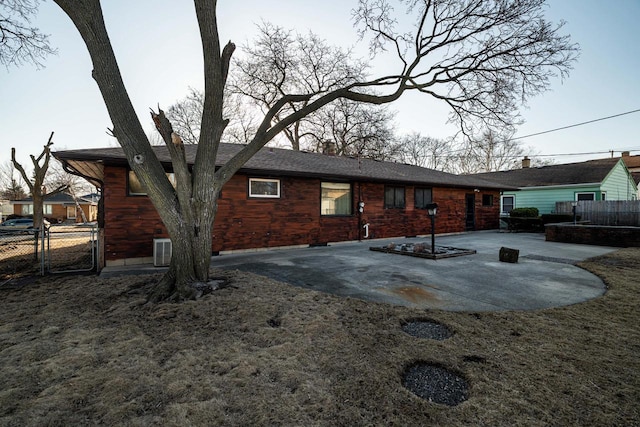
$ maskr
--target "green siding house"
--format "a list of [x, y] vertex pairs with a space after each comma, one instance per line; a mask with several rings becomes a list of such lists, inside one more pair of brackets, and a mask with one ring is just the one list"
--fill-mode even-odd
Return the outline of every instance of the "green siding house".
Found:
[[508, 215], [512, 208], [529, 207], [534, 207], [538, 209], [540, 214], [554, 213], [556, 202], [587, 200], [637, 200], [638, 188], [630, 172], [620, 158], [613, 158], [566, 164], [554, 165], [539, 167], [525, 167], [529, 163], [523, 160], [523, 168], [514, 170], [476, 174], [479, 178], [501, 184], [515, 186], [518, 190], [501, 192], [501, 215]]

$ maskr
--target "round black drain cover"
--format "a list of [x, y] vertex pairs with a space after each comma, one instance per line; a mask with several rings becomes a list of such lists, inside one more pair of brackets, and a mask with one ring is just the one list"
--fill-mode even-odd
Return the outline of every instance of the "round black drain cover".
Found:
[[403, 331], [412, 336], [420, 338], [424, 338], [438, 340], [444, 340], [449, 338], [452, 336], [452, 332], [444, 325], [430, 320], [414, 320], [404, 323], [402, 326]]
[[423, 362], [417, 362], [406, 369], [403, 378], [403, 386], [418, 396], [431, 402], [450, 406], [454, 406], [468, 399], [468, 385], [465, 379], [443, 367]]

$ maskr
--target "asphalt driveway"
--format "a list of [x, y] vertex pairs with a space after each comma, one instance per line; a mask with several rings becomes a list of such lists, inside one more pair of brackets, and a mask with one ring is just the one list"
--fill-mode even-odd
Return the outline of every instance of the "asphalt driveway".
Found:
[[[451, 258], [434, 260], [370, 251], [369, 246], [383, 246], [392, 241], [397, 244], [404, 243], [429, 242], [429, 238], [391, 239], [333, 244], [327, 247], [304, 248], [225, 254], [212, 258], [212, 267], [252, 272], [297, 286], [347, 297], [416, 307], [460, 311], [532, 310], [573, 304], [601, 296], [606, 289], [602, 281], [594, 275], [573, 265], [582, 260], [614, 251], [616, 248], [549, 242], [545, 242], [543, 234], [509, 233], [490, 231], [437, 237], [436, 244], [476, 250], [477, 254]], [[504, 246], [521, 250], [518, 264], [503, 263], [498, 260], [499, 249]]]

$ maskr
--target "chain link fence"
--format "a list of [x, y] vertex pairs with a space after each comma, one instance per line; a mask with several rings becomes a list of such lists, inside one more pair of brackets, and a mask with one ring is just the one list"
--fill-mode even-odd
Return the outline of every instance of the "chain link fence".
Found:
[[18, 276], [37, 274], [41, 272], [40, 234], [38, 229], [31, 229], [27, 230], [0, 230], [0, 283]]
[[52, 226], [46, 229], [43, 236], [39, 229], [17, 230], [0, 230], [0, 284], [22, 276], [56, 273], [65, 273], [91, 271], [96, 268], [98, 256], [98, 231], [96, 225], [74, 225], [70, 226]]

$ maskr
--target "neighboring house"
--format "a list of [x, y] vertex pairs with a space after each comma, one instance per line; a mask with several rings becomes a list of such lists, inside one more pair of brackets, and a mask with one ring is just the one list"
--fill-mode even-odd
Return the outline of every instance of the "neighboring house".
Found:
[[[80, 197], [76, 200], [69, 193], [57, 193], [57, 194], [45, 196], [43, 204], [43, 211], [44, 217], [52, 219], [58, 222], [83, 222], [85, 217], [88, 222], [97, 221], [98, 202], [91, 198]], [[33, 215], [33, 201], [32, 196], [24, 199], [11, 202], [14, 214], [24, 216]]]
[[[472, 177], [459, 176], [409, 165], [264, 147], [222, 188], [214, 225], [212, 252], [297, 245], [321, 245], [333, 242], [372, 238], [416, 236], [429, 234], [431, 225], [425, 206], [433, 201], [439, 205], [436, 221], [436, 233], [462, 232], [473, 229], [495, 229], [499, 227], [499, 193], [505, 186]], [[154, 239], [167, 237], [166, 229], [128, 165], [121, 148], [57, 151], [53, 155], [67, 167], [101, 189], [102, 195], [98, 222], [101, 232], [106, 265], [145, 263], [153, 261]], [[218, 154], [218, 167], [244, 147], [236, 144], [221, 144]], [[171, 162], [166, 147], [152, 147], [171, 176]], [[192, 164], [197, 146], [186, 145], [187, 160]], [[363, 213], [358, 210], [360, 201], [364, 203]]]
[[[621, 157], [632, 176], [636, 185], [640, 184], [640, 155], [631, 156], [629, 151], [623, 151]], [[640, 200], [640, 188], [637, 195]]]
[[14, 213], [10, 200], [6, 200], [2, 199], [4, 200], [0, 200], [0, 222], [4, 221], [6, 217]]
[[638, 188], [629, 171], [621, 159], [617, 158], [594, 160], [577, 163], [553, 165], [538, 167], [529, 167], [528, 158], [524, 159], [522, 169], [476, 174], [471, 176], [494, 182], [498, 184], [517, 186], [518, 191], [502, 191], [500, 203], [500, 209], [501, 215], [507, 215], [513, 208], [534, 207], [538, 209], [540, 214], [554, 213], [556, 202], [588, 200], [637, 200]]

